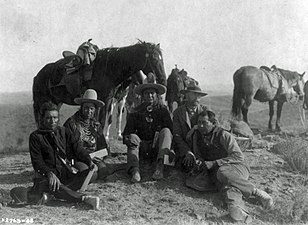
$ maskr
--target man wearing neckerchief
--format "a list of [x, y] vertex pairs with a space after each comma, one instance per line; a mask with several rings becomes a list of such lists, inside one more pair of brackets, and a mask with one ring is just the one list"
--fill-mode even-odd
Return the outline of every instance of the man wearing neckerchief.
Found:
[[[142, 102], [128, 118], [123, 134], [123, 144], [127, 145], [127, 156], [128, 172], [131, 176], [131, 182], [135, 183], [140, 181], [141, 179], [139, 168], [139, 163], [154, 163], [156, 168], [152, 178], [158, 180], [163, 178], [163, 173], [164, 165], [163, 163], [164, 155], [173, 155], [173, 151], [171, 150], [172, 132], [172, 120], [166, 106], [160, 103], [159, 97], [166, 92], [166, 86], [154, 83], [145, 83], [149, 80], [147, 78], [145, 82], [135, 88], [135, 93], [141, 96]], [[155, 75], [151, 73], [146, 77], [149, 78]]]
[[[94, 169], [95, 166], [91, 160], [89, 155], [80, 144], [76, 135], [63, 127], [58, 126], [59, 120], [59, 114], [58, 107], [54, 104], [50, 102], [45, 102], [40, 109], [40, 115], [41, 117], [38, 129], [30, 134], [29, 141], [29, 148], [32, 164], [36, 174], [34, 181], [34, 185], [28, 193], [28, 201], [33, 204], [44, 203], [49, 199], [47, 194], [51, 194], [58, 199], [63, 199], [70, 202], [84, 202], [91, 205], [95, 209], [99, 209], [99, 198], [97, 197], [89, 196], [77, 191], [81, 188], [90, 170]], [[89, 169], [82, 171], [74, 171], [68, 160], [72, 154], [78, 156], [78, 159], [87, 165]]]
[[[76, 98], [75, 101], [77, 104], [81, 105], [80, 109], [64, 123], [64, 127], [65, 127], [78, 136], [81, 144], [88, 154], [92, 153], [103, 148], [107, 148], [107, 144], [105, 138], [103, 134], [103, 128], [96, 118], [100, 108], [104, 107], [105, 104], [101, 101], [97, 99], [97, 95], [96, 91], [92, 89], [88, 89], [81, 98]], [[108, 170], [103, 158], [95, 157], [91, 160], [98, 166], [98, 174], [95, 173], [93, 179], [106, 177], [108, 174]], [[88, 169], [87, 165], [81, 161], [77, 159], [77, 156], [71, 156], [74, 161], [75, 167], [82, 171]]]

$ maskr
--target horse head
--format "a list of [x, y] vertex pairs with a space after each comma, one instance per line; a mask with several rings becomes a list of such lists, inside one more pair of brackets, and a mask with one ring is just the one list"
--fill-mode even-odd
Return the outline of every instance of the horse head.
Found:
[[155, 44], [144, 42], [143, 42], [139, 40], [139, 44], [140, 44], [144, 47], [146, 60], [145, 64], [142, 70], [145, 74], [147, 74], [152, 71], [155, 75], [158, 83], [162, 84], [166, 86], [166, 77], [162, 53], [160, 48], [160, 44]]
[[295, 72], [287, 70], [286, 70], [272, 66], [276, 71], [278, 71], [287, 82], [287, 84], [290, 90], [292, 88], [295, 92], [301, 101], [304, 95], [304, 81], [303, 77], [305, 73], [305, 72], [302, 74], [297, 73], [299, 72]]
[[305, 82], [303, 78], [303, 77], [305, 73], [305, 72], [302, 74], [300, 74], [296, 73], [298, 74], [298, 78], [293, 86], [293, 90], [296, 92], [299, 97], [300, 100], [302, 100], [304, 95], [304, 90]]

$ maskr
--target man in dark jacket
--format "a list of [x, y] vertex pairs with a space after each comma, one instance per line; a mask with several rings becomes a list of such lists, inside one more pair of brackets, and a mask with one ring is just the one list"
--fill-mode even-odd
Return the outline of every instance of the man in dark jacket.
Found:
[[186, 140], [186, 136], [190, 129], [197, 124], [197, 114], [208, 108], [200, 103], [200, 98], [205, 96], [208, 94], [201, 91], [200, 87], [196, 85], [192, 85], [181, 91], [181, 94], [184, 94], [185, 98], [185, 104], [179, 107], [174, 111], [173, 116], [173, 140], [178, 162], [179, 162], [182, 168], [187, 171], [191, 170], [193, 166], [194, 162], [192, 151], [192, 141]]
[[[163, 163], [164, 155], [172, 155], [171, 147], [172, 137], [172, 121], [168, 110], [165, 105], [161, 104], [158, 97], [166, 92], [165, 86], [154, 83], [146, 83], [146, 82], [136, 87], [135, 92], [136, 94], [141, 95], [142, 102], [135, 110], [135, 112], [129, 115], [123, 134], [123, 143], [128, 146], [127, 157], [128, 171], [131, 176], [131, 180], [133, 183], [138, 182], [141, 180], [139, 168], [139, 161], [152, 163], [156, 162], [156, 169], [152, 178], [158, 180], [163, 178], [163, 173], [164, 165]], [[148, 74], [148, 78], [155, 75], [151, 74]]]
[[[194, 159], [194, 164], [199, 168], [201, 177], [196, 177], [197, 180], [201, 178], [208, 179], [207, 181], [215, 185], [217, 189], [221, 191], [225, 198], [231, 218], [236, 221], [249, 222], [251, 218], [245, 208], [242, 196], [255, 196], [259, 199], [265, 209], [270, 209], [273, 205], [273, 198], [265, 192], [257, 188], [248, 180], [250, 171], [249, 168], [244, 161], [244, 156], [233, 135], [221, 128], [217, 126], [217, 121], [213, 112], [206, 109], [197, 116], [197, 126], [193, 127], [186, 137], [188, 139], [192, 139], [193, 145], [193, 150], [192, 155]], [[200, 186], [197, 181], [189, 186], [198, 190]], [[203, 183], [205, 186], [210, 184]]]
[[[41, 106], [40, 113], [41, 118], [40, 120], [39, 129], [38, 129], [30, 134], [29, 143], [29, 149], [31, 157], [31, 161], [36, 174], [34, 181], [34, 185], [28, 194], [28, 196], [30, 203], [38, 203], [39, 201], [43, 202], [47, 200], [47, 193], [54, 195], [55, 198], [62, 199], [72, 202], [84, 202], [91, 205], [95, 209], [99, 209], [99, 198], [86, 195], [76, 191], [81, 188], [89, 172], [89, 170], [94, 168], [94, 165], [88, 153], [86, 153], [80, 144], [76, 136], [63, 127], [58, 127], [59, 118], [59, 114], [57, 106], [50, 102], [46, 102]], [[68, 159], [73, 155], [76, 156], [82, 161], [89, 166], [90, 169], [79, 173], [71, 166]]]

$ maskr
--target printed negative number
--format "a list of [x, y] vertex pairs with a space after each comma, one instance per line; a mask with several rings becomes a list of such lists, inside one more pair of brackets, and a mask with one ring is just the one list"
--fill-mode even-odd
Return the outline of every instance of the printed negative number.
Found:
[[1, 222], [10, 223], [33, 223], [33, 221], [34, 223], [33, 218], [22, 219], [10, 218], [1, 218]]

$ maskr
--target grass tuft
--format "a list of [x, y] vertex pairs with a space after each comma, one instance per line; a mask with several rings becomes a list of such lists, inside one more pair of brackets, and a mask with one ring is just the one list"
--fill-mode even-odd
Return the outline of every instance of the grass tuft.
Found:
[[304, 140], [297, 138], [288, 138], [288, 140], [282, 142], [277, 144], [272, 147], [272, 152], [282, 155], [285, 161], [288, 163], [292, 170], [299, 172], [303, 174], [308, 175], [308, 142]]

